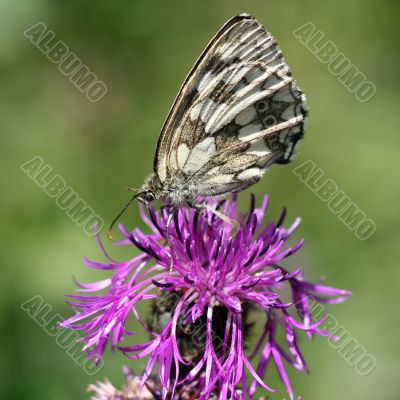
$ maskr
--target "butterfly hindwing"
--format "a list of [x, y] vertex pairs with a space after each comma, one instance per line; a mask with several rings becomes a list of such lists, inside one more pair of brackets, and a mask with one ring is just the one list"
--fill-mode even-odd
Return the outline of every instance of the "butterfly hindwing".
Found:
[[163, 127], [158, 144], [155, 161], [155, 172], [161, 182], [170, 182], [179, 176], [180, 182], [189, 187], [195, 183], [198, 195], [211, 196], [241, 190], [259, 180], [267, 167], [274, 163], [285, 163], [290, 161], [295, 145], [302, 135], [306, 115], [305, 98], [294, 82], [289, 69], [274, 39], [257, 20], [247, 15], [240, 15], [229, 20], [209, 44], [185, 81]]

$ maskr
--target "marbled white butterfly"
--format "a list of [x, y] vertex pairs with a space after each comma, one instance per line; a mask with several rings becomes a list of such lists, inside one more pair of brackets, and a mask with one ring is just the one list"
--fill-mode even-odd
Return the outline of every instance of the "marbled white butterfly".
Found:
[[240, 191], [259, 181], [270, 165], [288, 163], [293, 156], [297, 142], [302, 138], [307, 111], [304, 94], [298, 88], [275, 40], [255, 18], [247, 14], [241, 14], [230, 19], [209, 43], [184, 82], [161, 130], [154, 160], [154, 172], [115, 220], [108, 231], [134, 198], [148, 204], [157, 198], [174, 207], [194, 204], [195, 198], [222, 195]]

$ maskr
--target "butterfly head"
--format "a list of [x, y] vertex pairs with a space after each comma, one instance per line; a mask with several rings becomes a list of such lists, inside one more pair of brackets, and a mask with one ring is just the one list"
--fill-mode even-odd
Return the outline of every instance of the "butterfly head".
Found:
[[156, 174], [151, 174], [145, 181], [141, 188], [139, 193], [137, 195], [138, 200], [148, 206], [155, 200], [165, 200], [166, 196], [165, 188]]

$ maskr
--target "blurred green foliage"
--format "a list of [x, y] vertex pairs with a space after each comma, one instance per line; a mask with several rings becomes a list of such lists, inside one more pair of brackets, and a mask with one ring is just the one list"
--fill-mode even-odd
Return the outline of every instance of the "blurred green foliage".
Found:
[[[107, 376], [117, 384], [123, 382], [119, 366], [128, 361], [120, 353], [106, 355], [104, 368], [94, 377], [86, 375], [19, 306], [34, 295], [41, 295], [56, 312], [68, 317], [72, 312], [62, 295], [74, 291], [73, 275], [84, 281], [103, 279], [107, 273], [85, 269], [80, 260], [84, 256], [102, 260], [94, 239], [86, 236], [19, 167], [38, 154], [108, 223], [128, 197], [123, 187], [127, 185], [138, 187], [150, 172], [158, 133], [181, 82], [209, 39], [229, 17], [242, 12], [254, 14], [276, 37], [301, 87], [306, 92], [311, 113], [307, 132], [298, 157], [292, 165], [273, 168], [254, 189], [259, 199], [266, 192], [271, 195], [271, 214], [274, 218], [283, 204], [289, 208], [289, 221], [300, 215], [304, 222], [298, 234], [307, 240], [297, 260], [311, 280], [326, 275], [328, 284], [352, 290], [355, 294], [348, 302], [332, 308], [334, 316], [377, 360], [377, 368], [367, 376], [360, 376], [322, 339], [301, 342], [312, 371], [309, 376], [290, 373], [296, 392], [306, 399], [399, 399], [398, 331], [400, 324], [397, 302], [400, 275], [398, 266], [400, 175], [398, 160], [400, 137], [398, 130], [399, 2], [364, 0], [324, 2], [315, 0], [297, 1], [250, 0], [154, 1], [100, 1], [0, 0], [0, 104], [2, 215], [0, 317], [0, 397], [6, 399], [82, 399], [90, 397], [84, 392], [89, 383]], [[293, 173], [293, 168], [310, 159], [326, 172], [377, 225], [376, 235], [366, 241], [359, 241]], [[360, 103], [327, 70], [291, 33], [310, 20], [326, 34], [378, 88], [376, 94], [368, 103]], [[42, 20], [109, 87], [106, 95], [99, 103], [92, 103], [23, 35], [24, 31]], [[123, 220], [129, 228], [140, 224], [136, 208], [132, 207]], [[114, 256], [122, 258], [131, 255], [126, 249], [109, 249]], [[267, 384], [281, 388], [273, 372]], [[269, 395], [271, 399], [283, 399], [284, 392]], [[248, 193], [242, 193], [241, 202], [246, 205]], [[134, 366], [137, 371], [142, 367], [141, 363]]]

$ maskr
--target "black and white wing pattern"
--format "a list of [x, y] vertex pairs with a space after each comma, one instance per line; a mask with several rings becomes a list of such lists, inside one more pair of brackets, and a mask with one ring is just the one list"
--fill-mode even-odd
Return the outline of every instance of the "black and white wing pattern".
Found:
[[306, 114], [305, 97], [296, 84], [275, 40], [254, 17], [243, 14], [230, 19], [211, 41], [186, 79], [176, 99], [160, 134], [154, 164], [155, 173], [162, 184], [168, 186], [178, 179], [183, 185], [182, 189], [195, 186], [197, 195], [212, 196], [241, 190], [258, 181], [270, 164], [289, 162], [295, 150], [296, 143], [302, 138]]

